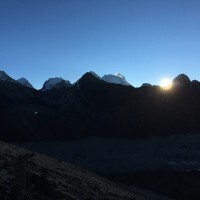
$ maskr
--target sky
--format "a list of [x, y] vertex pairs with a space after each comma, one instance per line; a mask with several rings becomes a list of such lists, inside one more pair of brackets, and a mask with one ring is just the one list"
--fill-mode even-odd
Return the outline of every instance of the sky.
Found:
[[86, 71], [94, 71], [99, 75], [120, 73], [124, 75], [129, 83], [137, 87], [144, 83], [158, 84], [161, 79], [166, 77], [173, 78], [181, 73], [185, 73], [192, 79], [200, 80], [200, 0], [0, 0], [0, 70], [2, 70], [15, 79], [22, 77], [26, 77], [35, 88], [41, 88], [44, 81], [51, 77], [62, 77], [72, 83], [82, 76]]

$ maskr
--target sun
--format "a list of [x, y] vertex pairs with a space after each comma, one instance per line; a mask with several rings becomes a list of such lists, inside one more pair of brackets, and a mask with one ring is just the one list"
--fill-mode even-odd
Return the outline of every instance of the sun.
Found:
[[172, 80], [168, 78], [163, 78], [160, 82], [160, 87], [165, 90], [169, 90], [172, 86]]

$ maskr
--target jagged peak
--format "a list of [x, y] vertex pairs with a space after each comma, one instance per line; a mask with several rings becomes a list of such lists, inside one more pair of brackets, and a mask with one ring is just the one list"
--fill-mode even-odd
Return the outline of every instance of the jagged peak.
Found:
[[0, 80], [3, 81], [9, 81], [14, 82], [14, 79], [13, 79], [3, 71], [0, 71]]
[[0, 70], [0, 75], [7, 75], [5, 72]]
[[86, 78], [88, 79], [93, 77], [98, 79], [101, 80], [102, 80], [108, 83], [120, 84], [126, 86], [131, 86], [131, 84], [127, 82], [125, 78], [122, 74], [118, 73], [114, 74], [107, 74], [102, 77], [101, 77], [94, 72], [92, 71], [88, 71], [90, 72], [87, 72], [80, 78], [73, 83], [74, 84], [80, 83], [78, 82]]
[[17, 82], [20, 83], [20, 84], [30, 88], [34, 88], [26, 78], [23, 77], [19, 79], [18, 78]]
[[92, 71], [87, 72], [95, 76], [96, 78], [101, 79], [101, 77], [99, 75]]
[[60, 77], [56, 77], [54, 78], [50, 78], [46, 81], [44, 83], [42, 89], [42, 90], [46, 91], [45, 90], [53, 89], [51, 88], [57, 88], [57, 86], [62, 87], [62, 86], [65, 87], [71, 85], [71, 84], [68, 80], [64, 80], [64, 79]]
[[108, 74], [103, 76], [102, 79], [103, 80], [106, 82], [110, 83], [119, 84], [126, 86], [130, 86], [131, 84], [127, 82], [124, 76], [119, 73], [115, 74]]
[[118, 73], [115, 74], [115, 75], [125, 80], [126, 80], [124, 76], [122, 74]]
[[80, 77], [82, 78], [80, 78], [73, 83], [74, 84], [76, 84], [83, 80], [87, 80], [85, 79], [90, 80], [88, 79], [92, 80], [93, 78], [93, 80], [97, 79], [101, 80], [101, 77], [96, 74], [96, 73], [92, 71], [88, 71], [90, 72], [87, 72]]

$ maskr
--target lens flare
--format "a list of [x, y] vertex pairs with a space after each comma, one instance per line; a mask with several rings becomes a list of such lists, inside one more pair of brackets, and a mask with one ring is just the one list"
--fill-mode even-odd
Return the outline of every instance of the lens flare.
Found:
[[172, 80], [168, 78], [165, 78], [161, 80], [160, 83], [160, 87], [165, 90], [169, 90], [172, 86]]

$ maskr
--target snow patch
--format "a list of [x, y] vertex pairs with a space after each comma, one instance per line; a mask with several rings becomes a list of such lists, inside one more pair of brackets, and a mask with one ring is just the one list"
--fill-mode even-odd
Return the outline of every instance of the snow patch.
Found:
[[45, 82], [43, 86], [42, 90], [45, 90], [43, 91], [48, 90], [54, 88], [60, 84], [64, 83], [63, 84], [63, 86], [70, 85], [70, 82], [67, 80], [63, 80], [65, 79], [58, 77], [54, 77], [56, 78], [50, 78], [46, 81]]
[[124, 76], [119, 73], [118, 73], [114, 75], [111, 74], [105, 75], [102, 77], [102, 81], [103, 79], [104, 81], [109, 83], [120, 84], [126, 86], [130, 86], [131, 84], [127, 82]]

